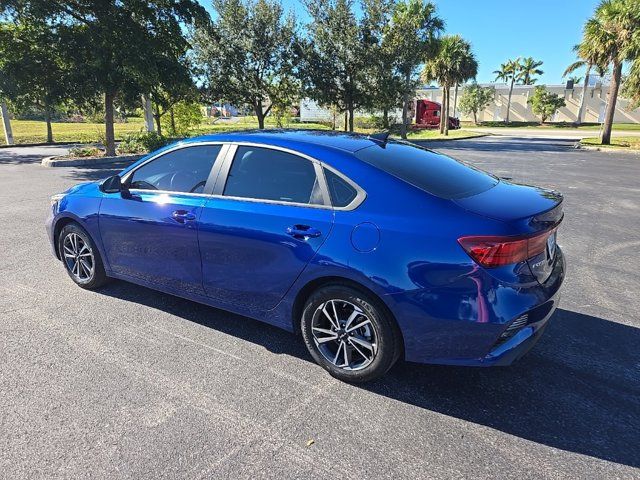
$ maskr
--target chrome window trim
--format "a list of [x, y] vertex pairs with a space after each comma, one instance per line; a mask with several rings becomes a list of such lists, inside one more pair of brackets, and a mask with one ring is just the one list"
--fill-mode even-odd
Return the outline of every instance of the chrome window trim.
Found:
[[136, 194], [163, 194], [175, 196], [188, 196], [208, 198], [212, 196], [211, 194], [201, 193], [197, 193], [183, 192], [163, 190], [138, 189], [129, 189], [128, 192]]
[[[214, 146], [218, 145], [222, 147], [215, 160], [206, 184], [204, 193], [195, 193], [163, 190], [129, 189], [134, 193], [183, 195], [209, 198], [226, 199], [256, 203], [262, 203], [335, 210], [342, 211], [351, 211], [359, 207], [366, 198], [367, 194], [358, 184], [338, 170], [315, 158], [308, 155], [289, 148], [255, 142], [230, 142], [222, 141], [210, 141], [192, 142], [185, 144], [178, 144], [151, 157], [127, 173], [122, 179], [122, 184], [126, 185], [135, 171], [147, 164], [169, 153], [182, 149], [200, 146]], [[238, 146], [250, 146], [281, 151], [297, 156], [312, 162], [321, 190], [324, 204], [316, 204], [280, 201], [256, 198], [225, 196], [223, 193], [229, 171], [237, 150]], [[341, 178], [356, 190], [357, 194], [350, 204], [343, 207], [336, 207], [332, 205], [327, 181], [323, 171], [326, 168]]]
[[[366, 197], [366, 193], [361, 187], [348, 177], [341, 172], [319, 160], [313, 157], [289, 148], [255, 142], [229, 142], [230, 147], [224, 160], [224, 166], [222, 166], [212, 196], [216, 198], [227, 198], [241, 201], [244, 200], [252, 202], [298, 206], [302, 206], [316, 208], [329, 208], [335, 210], [349, 211], [355, 209], [363, 202]], [[305, 203], [289, 202], [256, 198], [227, 196], [223, 194], [227, 178], [238, 147], [245, 146], [275, 150], [290, 154], [310, 161], [314, 166], [318, 182], [319, 182], [323, 197], [324, 205]], [[350, 204], [343, 207], [335, 207], [332, 205], [328, 186], [323, 169], [326, 168], [334, 173], [344, 180], [356, 190], [357, 194]]]

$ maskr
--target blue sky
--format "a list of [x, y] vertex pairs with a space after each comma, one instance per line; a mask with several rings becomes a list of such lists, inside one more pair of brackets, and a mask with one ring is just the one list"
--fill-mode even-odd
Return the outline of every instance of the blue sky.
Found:
[[[479, 61], [478, 81], [482, 83], [494, 81], [493, 71], [499, 68], [500, 64], [509, 58], [520, 56], [531, 56], [544, 62], [542, 68], [545, 72], [538, 83], [555, 84], [563, 83], [561, 77], [565, 67], [575, 60], [571, 47], [580, 41], [582, 25], [592, 13], [599, 2], [595, 0], [538, 0], [532, 1], [512, 0], [435, 0], [439, 14], [446, 21], [446, 33], [459, 34], [472, 43], [473, 49]], [[285, 7], [294, 10], [299, 20], [303, 22], [308, 18], [300, 0], [283, 0]], [[210, 10], [210, 0], [199, 0], [206, 7]]]

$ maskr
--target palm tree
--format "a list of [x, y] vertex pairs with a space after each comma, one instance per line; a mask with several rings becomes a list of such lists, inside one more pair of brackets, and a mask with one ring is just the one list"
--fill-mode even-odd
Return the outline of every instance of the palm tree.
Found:
[[568, 81], [572, 82], [574, 85], [578, 84], [582, 81], [583, 77], [576, 75], [572, 75], [568, 77]]
[[436, 55], [425, 63], [421, 78], [426, 82], [437, 81], [443, 88], [443, 98], [441, 108], [440, 130], [444, 135], [448, 135], [449, 126], [450, 94], [451, 87], [475, 77], [477, 73], [478, 64], [471, 50], [471, 44], [458, 35], [446, 35], [442, 37]]
[[610, 145], [612, 128], [618, 94], [621, 82], [623, 62], [635, 59], [637, 37], [636, 32], [640, 31], [640, 5], [637, 0], [603, 0], [597, 7], [593, 17], [586, 22], [583, 31], [583, 38], [581, 44], [590, 54], [594, 65], [605, 67], [612, 65], [612, 75], [608, 103], [601, 138], [601, 144]]
[[538, 68], [544, 63], [541, 61], [537, 61], [530, 57], [525, 57], [520, 63], [520, 71], [517, 75], [516, 80], [520, 83], [524, 85], [533, 85], [537, 80], [532, 76], [541, 75], [545, 72]]
[[507, 113], [505, 123], [509, 123], [510, 107], [514, 84], [521, 70], [520, 57], [512, 60], [509, 60], [501, 65], [500, 69], [493, 72], [496, 76], [496, 81], [499, 80], [503, 81], [509, 85], [509, 89], [507, 109]]
[[[586, 67], [583, 86], [581, 94], [580, 104], [577, 115], [576, 125], [580, 125], [582, 123], [584, 112], [586, 105], [586, 94], [589, 83], [591, 71], [598, 60], [598, 56], [597, 52], [592, 51], [589, 45], [582, 43], [574, 46], [573, 48], [580, 60], [578, 60], [567, 67], [563, 74], [563, 78], [581, 68]], [[602, 66], [597, 69], [602, 71]], [[573, 83], [578, 83], [577, 81]]]

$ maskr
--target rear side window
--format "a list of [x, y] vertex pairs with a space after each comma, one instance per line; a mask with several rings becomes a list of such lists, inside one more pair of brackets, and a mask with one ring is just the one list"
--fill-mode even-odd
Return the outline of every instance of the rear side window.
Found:
[[345, 207], [351, 203], [356, 198], [357, 194], [357, 190], [342, 178], [333, 172], [324, 168], [324, 172], [328, 187], [333, 207]]
[[158, 190], [187, 193], [202, 193], [210, 172], [221, 149], [221, 145], [200, 145], [173, 150], [145, 164], [133, 172], [130, 183], [129, 188], [147, 190]]
[[302, 204], [323, 204], [322, 194], [319, 185], [313, 163], [302, 157], [277, 150], [257, 147], [239, 146], [237, 150], [228, 176], [223, 195], [228, 196]]
[[355, 153], [358, 158], [427, 192], [442, 198], [449, 199], [463, 198], [477, 194], [490, 189], [498, 183], [497, 179], [489, 174], [446, 156], [415, 146], [397, 142], [388, 142], [384, 148], [376, 145], [360, 150]]

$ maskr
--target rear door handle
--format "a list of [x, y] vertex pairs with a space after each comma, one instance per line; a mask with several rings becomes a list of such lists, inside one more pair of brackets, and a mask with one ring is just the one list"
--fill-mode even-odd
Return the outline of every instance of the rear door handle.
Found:
[[314, 238], [321, 236], [321, 231], [307, 225], [294, 225], [286, 228], [286, 233], [295, 238], [303, 239]]
[[178, 222], [180, 223], [184, 223], [188, 221], [192, 221], [196, 219], [196, 215], [186, 210], [177, 210], [172, 213], [172, 218]]

